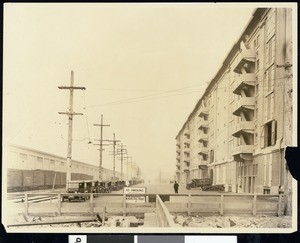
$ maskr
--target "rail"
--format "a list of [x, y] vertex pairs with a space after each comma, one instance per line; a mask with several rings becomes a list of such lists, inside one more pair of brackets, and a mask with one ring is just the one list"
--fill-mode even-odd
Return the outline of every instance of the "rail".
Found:
[[[153, 212], [157, 212], [161, 220], [165, 222], [171, 213], [187, 213], [188, 215], [205, 213], [206, 215], [215, 214], [223, 215], [226, 214], [250, 214], [254, 215], [261, 214], [274, 214], [279, 216], [283, 215], [284, 207], [284, 194], [275, 195], [255, 194], [237, 194], [215, 193], [204, 193], [198, 194], [130, 194], [130, 195], [111, 193], [18, 193], [8, 193], [8, 199], [14, 203], [14, 208], [18, 207], [27, 215], [40, 215], [44, 214], [65, 215], [92, 215], [102, 213], [113, 215], [122, 215]], [[70, 196], [83, 197], [87, 200], [78, 201], [67, 203], [62, 201], [63, 196]], [[145, 201], [141, 203], [131, 203], [125, 198], [129, 196], [132, 197], [145, 197]]]
[[159, 195], [156, 195], [156, 208], [157, 218], [159, 226], [160, 227], [176, 227], [179, 225], [176, 225], [173, 219], [173, 217], [170, 213], [168, 209], [164, 203], [161, 199]]
[[283, 215], [284, 195], [282, 194], [277, 194], [273, 195], [269, 194], [237, 194], [215, 193], [202, 193], [200, 194], [172, 194], [172, 198], [169, 202], [165, 202], [165, 204], [171, 213], [186, 213], [190, 215], [194, 213], [199, 214], [203, 213], [208, 214], [218, 214], [222, 216], [225, 214], [251, 214], [255, 216], [258, 214], [271, 214], [279, 216]]
[[[15, 208], [19, 206], [26, 215], [82, 215], [109, 214], [119, 214], [123, 215], [150, 212], [155, 212], [155, 198], [156, 194], [127, 194], [107, 193], [8, 193], [8, 199], [14, 203]], [[134, 203], [128, 202], [128, 197], [142, 197], [146, 198], [144, 202]], [[66, 202], [62, 199], [65, 197], [74, 197], [72, 202]]]

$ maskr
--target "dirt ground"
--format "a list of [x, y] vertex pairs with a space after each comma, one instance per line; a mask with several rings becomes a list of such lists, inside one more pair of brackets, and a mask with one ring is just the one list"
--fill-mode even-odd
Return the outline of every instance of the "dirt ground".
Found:
[[265, 215], [259, 216], [209, 216], [205, 217], [201, 216], [188, 216], [178, 214], [174, 215], [174, 222], [184, 227], [192, 227], [215, 228], [292, 228], [292, 216], [283, 216], [279, 217], [273, 216], [267, 216]]

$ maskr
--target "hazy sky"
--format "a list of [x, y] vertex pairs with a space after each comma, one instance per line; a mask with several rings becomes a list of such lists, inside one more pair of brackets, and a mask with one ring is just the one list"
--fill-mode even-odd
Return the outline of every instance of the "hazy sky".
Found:
[[[69, 91], [57, 89], [61, 85], [69, 86], [71, 69], [75, 71], [75, 86], [86, 86], [86, 91], [75, 91], [74, 100], [74, 110], [85, 114], [74, 118], [73, 137], [73, 158], [88, 163], [99, 165], [99, 152], [96, 145], [88, 145], [88, 136], [92, 140], [99, 138], [100, 130], [94, 123], [99, 123], [103, 113], [105, 123], [111, 126], [104, 128], [104, 139], [112, 139], [113, 132], [126, 145], [129, 154], [147, 176], [157, 176], [159, 169], [172, 175], [175, 173], [175, 138], [209, 82], [217, 72], [230, 49], [238, 39], [251, 17], [255, 7], [237, 7], [218, 5], [141, 4], [137, 5], [129, 4], [6, 4], [4, 11], [4, 116], [3, 130], [4, 141], [64, 156], [67, 152], [67, 115], [58, 115], [58, 111], [67, 111], [69, 95]], [[107, 146], [103, 156], [103, 167], [112, 168], [112, 157], [108, 154], [113, 148]], [[120, 170], [119, 160], [116, 168]]]

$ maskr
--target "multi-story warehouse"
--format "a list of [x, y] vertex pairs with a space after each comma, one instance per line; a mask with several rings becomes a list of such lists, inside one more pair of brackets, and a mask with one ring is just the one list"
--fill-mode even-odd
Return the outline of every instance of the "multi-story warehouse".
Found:
[[[24, 188], [43, 188], [55, 186], [65, 186], [66, 182], [66, 158], [56, 155], [37, 150], [15, 145], [9, 145], [7, 148], [7, 154], [6, 159], [8, 160], [5, 164], [7, 168], [7, 186], [8, 190], [16, 190]], [[72, 180], [98, 180], [99, 167], [75, 160], [72, 160], [71, 177]], [[102, 179], [105, 181], [113, 180], [113, 171], [102, 167]], [[116, 171], [115, 174], [115, 180], [121, 180], [121, 173]]]
[[252, 18], [237, 42], [232, 48], [218, 71], [176, 137], [176, 151], [177, 155], [176, 170], [177, 180], [184, 184], [194, 178], [212, 178], [214, 184], [224, 184], [227, 191], [246, 193], [258, 193], [273, 194], [277, 193], [280, 185], [288, 189], [290, 181], [284, 159], [285, 147], [291, 145], [292, 139], [292, 10], [281, 8], [260, 8], [255, 11]]

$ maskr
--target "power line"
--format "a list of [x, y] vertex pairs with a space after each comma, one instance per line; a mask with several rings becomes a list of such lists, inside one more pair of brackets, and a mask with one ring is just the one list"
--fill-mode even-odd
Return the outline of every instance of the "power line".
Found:
[[151, 97], [163, 94], [179, 91], [193, 87], [205, 85], [206, 84], [197, 84], [199, 85], [195, 85], [184, 87], [182, 88], [169, 90], [167, 91], [154, 94], [153, 94], [142, 96], [126, 99], [116, 101], [102, 104], [92, 105], [88, 106], [88, 108], [100, 106], [110, 104], [114, 104], [119, 102], [130, 101], [135, 101], [133, 100], [138, 101], [140, 99], [144, 98]]
[[[187, 92], [163, 96], [153, 97], [151, 96], [156, 96], [162, 94], [178, 91], [185, 89], [187, 89], [187, 87], [181, 89], [171, 90], [164, 92], [161, 93], [144, 96], [115, 101], [101, 104], [88, 106], [88, 108], [103, 106], [110, 105], [116, 105], [132, 103], [159, 99], [171, 97], [176, 96], [186, 95], [189, 94], [201, 92], [201, 91], [204, 92], [204, 90], [195, 90]], [[234, 85], [229, 85], [227, 86], [221, 87], [217, 87], [217, 88], [212, 90], [212, 91], [217, 92], [222, 92], [227, 93], [232, 92], [232, 89], [236, 86]], [[255, 86], [256, 91], [268, 91], [268, 87], [263, 87], [259, 86], [258, 90]], [[272, 81], [284, 79], [287, 77], [284, 77], [280, 78], [268, 79], [267, 81]], [[275, 83], [270, 86], [275, 87], [285, 86], [285, 84], [275, 84]], [[264, 83], [265, 81], [265, 80], [262, 82], [255, 82], [254, 85]], [[230, 76], [229, 78], [222, 79], [222, 81], [231, 80]], [[152, 98], [147, 98], [150, 97]]]

